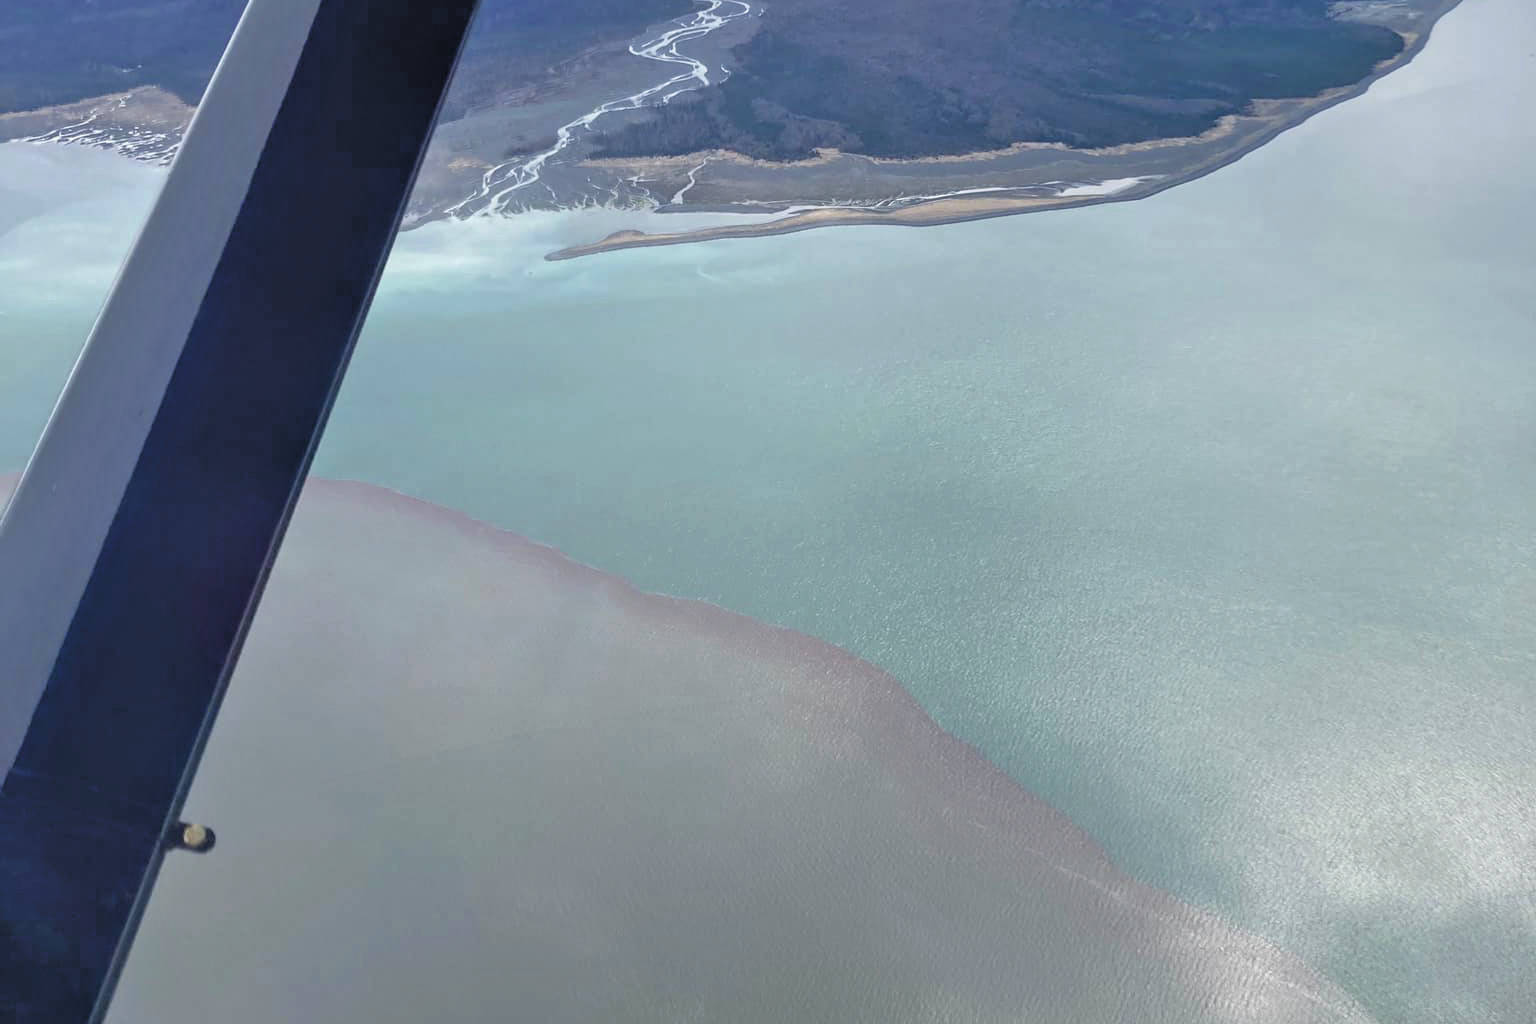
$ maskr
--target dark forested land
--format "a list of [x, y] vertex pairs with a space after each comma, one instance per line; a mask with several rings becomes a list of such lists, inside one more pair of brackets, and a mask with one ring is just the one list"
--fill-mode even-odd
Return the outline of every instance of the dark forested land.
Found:
[[[33, 109], [148, 85], [158, 85], [194, 105], [201, 96], [245, 4], [245, 0], [0, 0], [0, 112]], [[688, 0], [484, 0], [445, 114], [451, 119], [473, 106], [494, 101], [498, 91], [547, 76], [549, 67], [605, 40], [626, 38], [661, 20], [687, 13], [694, 5]]]
[[654, 24], [687, 14], [698, 6], [690, 0], [483, 0], [442, 114], [444, 120], [453, 120], [474, 109], [495, 104], [500, 94], [517, 86], [550, 79], [551, 69], [586, 49], [604, 42], [629, 39]]
[[818, 146], [887, 157], [910, 157], [984, 150], [1022, 141], [1061, 142], [1085, 148], [1197, 134], [1226, 114], [1240, 112], [1254, 99], [1304, 96], [1361, 80], [1377, 62], [1400, 53], [1403, 39], [1387, 29], [1329, 19], [1326, 0], [884, 0], [773, 0], [758, 34], [735, 51], [734, 74], [723, 84], [660, 110], [653, 119], [606, 135], [600, 156], [679, 154], [719, 147], [770, 160], [802, 159]]
[[142, 85], [158, 85], [191, 102], [197, 101], [245, 5], [239, 0], [0, 0], [0, 111], [27, 110], [115, 92]]
[[[820, 146], [893, 158], [976, 151], [1020, 141], [1053, 141], [1089, 147], [1195, 134], [1258, 98], [1301, 96], [1357, 81], [1401, 49], [1402, 38], [1387, 29], [1329, 19], [1324, 0], [848, 0], [769, 0], [758, 33], [734, 51], [731, 75], [723, 84], [681, 97], [649, 119], [603, 136], [600, 156], [667, 155], [722, 147], [771, 160], [801, 159]], [[245, 0], [0, 0], [0, 111], [30, 109], [151, 84], [197, 102]], [[600, 42], [623, 39], [694, 8], [690, 0], [485, 0], [445, 110], [446, 121], [497, 103], [517, 87], [559, 79], [561, 62]]]

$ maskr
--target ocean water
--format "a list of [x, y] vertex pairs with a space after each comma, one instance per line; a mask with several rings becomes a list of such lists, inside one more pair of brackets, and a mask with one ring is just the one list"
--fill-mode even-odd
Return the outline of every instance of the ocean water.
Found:
[[832, 646], [697, 602], [642, 594], [609, 576], [442, 508], [364, 484], [317, 481], [302, 498], [188, 804], [191, 813], [220, 831], [215, 856], [171, 858], [164, 867], [112, 1008], [113, 1023], [192, 1021], [636, 1021], [1121, 1021], [1148, 1024], [1362, 1024], [1370, 1019], [1349, 995], [1283, 950], [1126, 876], [1071, 822], [937, 727], [890, 676]]
[[[930, 229], [859, 228], [542, 263], [540, 254], [623, 221], [603, 214], [426, 227], [401, 239], [316, 466], [317, 474], [376, 482], [516, 531], [647, 590], [703, 600], [834, 643], [892, 674], [938, 722], [1085, 829], [1123, 871], [1300, 955], [1384, 1021], [1532, 1021], [1536, 997], [1536, 541], [1536, 140], [1523, 124], [1536, 94], [1536, 11], [1516, 0], [1466, 0], [1412, 65], [1219, 173], [1145, 202]], [[108, 171], [91, 156], [2, 147], [7, 207], [39, 211], [0, 236], [0, 469], [20, 466], [157, 179], [147, 170]]]

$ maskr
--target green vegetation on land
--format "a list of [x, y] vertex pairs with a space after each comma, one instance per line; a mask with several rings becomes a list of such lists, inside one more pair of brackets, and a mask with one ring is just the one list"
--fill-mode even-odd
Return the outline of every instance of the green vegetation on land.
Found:
[[893, 158], [983, 150], [1022, 141], [1058, 142], [1091, 147], [1197, 134], [1227, 114], [1243, 111], [1253, 99], [1304, 96], [1357, 81], [1402, 49], [1402, 38], [1385, 28], [1335, 21], [1313, 0], [1119, 0], [1069, 4], [1064, 0], [971, 0], [964, 4], [903, 0], [873, 6], [846, 0], [776, 0], [756, 37], [736, 50], [733, 74], [723, 85], [662, 109], [653, 119], [609, 134], [599, 153], [606, 156], [678, 154], [719, 147], [766, 159], [802, 159], [818, 146]]
[[[1257, 98], [1306, 96], [1359, 80], [1402, 49], [1402, 38], [1388, 29], [1330, 19], [1323, 0], [944, 0], [771, 0], [758, 33], [734, 50], [731, 76], [721, 85], [683, 96], [649, 118], [604, 135], [598, 156], [670, 155], [722, 147], [774, 161], [802, 158], [821, 146], [892, 158], [978, 151], [1028, 140], [1092, 147], [1196, 134]], [[243, 8], [244, 0], [12, 0], [0, 6], [0, 42], [9, 56], [0, 67], [0, 111], [30, 109], [153, 84], [196, 103]], [[444, 110], [445, 121], [504, 101], [511, 89], [560, 79], [559, 64], [600, 42], [624, 39], [692, 8], [688, 0], [486, 0]]]

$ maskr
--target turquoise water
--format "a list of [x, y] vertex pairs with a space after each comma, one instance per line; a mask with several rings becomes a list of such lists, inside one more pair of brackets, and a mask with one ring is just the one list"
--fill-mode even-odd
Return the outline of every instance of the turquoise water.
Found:
[[[1536, 420], [1536, 144], [1520, 118], [1536, 98], [1536, 13], [1514, 0], [1467, 0], [1413, 65], [1226, 170], [1147, 202], [925, 230], [849, 229], [543, 264], [542, 252], [606, 228], [597, 217], [423, 228], [401, 241], [315, 469], [385, 484], [511, 528], [652, 590], [699, 598], [835, 642], [895, 674], [937, 719], [1091, 832], [1131, 874], [1220, 912], [1315, 962], [1386, 1020], [1528, 1021], [1536, 996]], [[65, 205], [0, 237], [4, 324], [0, 459], [19, 465], [90, 317], [82, 295], [98, 294], [155, 180], [141, 175], [87, 205]]]

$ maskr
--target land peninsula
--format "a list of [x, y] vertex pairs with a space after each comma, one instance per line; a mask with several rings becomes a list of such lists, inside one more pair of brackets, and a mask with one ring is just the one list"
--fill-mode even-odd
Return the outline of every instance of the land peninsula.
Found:
[[[407, 229], [430, 221], [593, 206], [768, 215], [696, 231], [627, 231], [549, 255], [561, 259], [615, 249], [859, 224], [917, 226], [1143, 198], [1224, 166], [1320, 110], [1358, 94], [1420, 52], [1435, 21], [1459, 0], [1011, 0], [898, 0], [876, 7], [847, 0], [486, 0], [405, 217]], [[0, 13], [0, 33], [23, 56], [0, 74], [0, 138], [105, 146], [142, 160], [169, 162], [243, 4], [238, 0], [205, 0], [190, 17], [185, 3], [124, 0], [43, 4], [29, 1]]]

